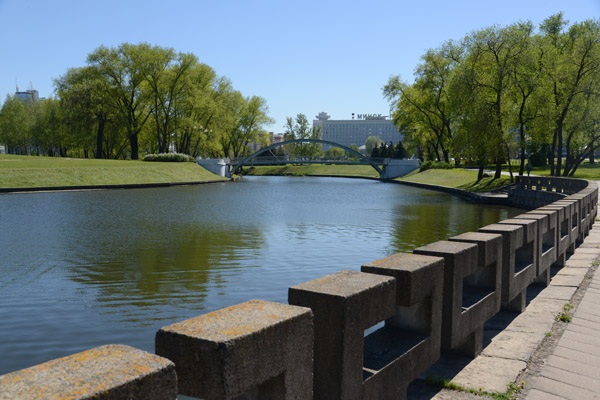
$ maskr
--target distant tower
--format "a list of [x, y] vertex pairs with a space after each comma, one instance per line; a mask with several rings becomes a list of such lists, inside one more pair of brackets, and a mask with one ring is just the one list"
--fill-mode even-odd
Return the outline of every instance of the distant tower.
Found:
[[322, 121], [327, 120], [331, 118], [326, 112], [321, 112], [314, 118], [317, 118], [317, 120]]
[[331, 118], [326, 112], [321, 112], [314, 118], [318, 118], [315, 120], [313, 120], [313, 129], [317, 129], [319, 127], [323, 128], [322, 127], [323, 121], [325, 121]]

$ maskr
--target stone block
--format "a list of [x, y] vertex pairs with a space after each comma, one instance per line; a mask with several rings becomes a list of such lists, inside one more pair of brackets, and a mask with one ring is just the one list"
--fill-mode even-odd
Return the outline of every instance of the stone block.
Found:
[[578, 211], [576, 205], [570, 202], [562, 203], [555, 202], [540, 208], [537, 210], [557, 210], [564, 214], [565, 221], [561, 227], [561, 237], [566, 234], [568, 239], [567, 252], [568, 254], [572, 254], [575, 250], [577, 237], [578, 237], [579, 226]]
[[550, 208], [550, 209], [542, 207], [528, 212], [527, 214], [540, 214], [547, 215], [549, 219], [549, 226], [556, 225], [556, 244], [557, 242], [556, 260], [554, 265], [563, 266], [565, 261], [568, 248], [570, 244], [570, 229], [569, 229], [571, 222], [569, 217], [565, 212], [564, 208], [554, 209]]
[[454, 241], [439, 241], [428, 245], [417, 248], [413, 252], [417, 254], [444, 258], [444, 283], [442, 325], [442, 349], [462, 353], [472, 357], [476, 356], [481, 351], [483, 343], [483, 324], [499, 310], [499, 305], [496, 289], [498, 265], [493, 263], [489, 265], [480, 265], [478, 244]]
[[168, 360], [146, 352], [124, 345], [106, 345], [7, 374], [0, 377], [0, 399], [84, 399], [129, 400], [133, 399], [148, 400], [177, 399], [177, 378], [174, 364]]
[[313, 326], [312, 311], [306, 308], [258, 300], [252, 300], [241, 304], [219, 310], [161, 328], [156, 335], [156, 353], [173, 361], [176, 366], [179, 383], [179, 394], [208, 399], [234, 399], [244, 395], [254, 398], [285, 399], [312, 399]]
[[536, 274], [537, 276], [535, 282], [543, 286], [548, 286], [550, 282], [550, 268], [557, 260], [558, 243], [557, 228], [557, 218], [552, 218], [547, 214], [538, 214], [529, 212], [513, 217], [517, 220], [521, 219], [526, 220], [536, 220], [538, 227], [537, 238], [538, 244], [538, 260]]
[[500, 224], [492, 224], [481, 228], [480, 227], [479, 232], [501, 234], [503, 239], [502, 266], [502, 308], [518, 312], [523, 312], [526, 304], [526, 293], [527, 287], [536, 279], [536, 274], [534, 248], [531, 242], [527, 243], [525, 239], [525, 233], [522, 225]]
[[385, 398], [393, 393], [392, 398], [406, 398], [405, 387], [438, 360], [440, 355], [442, 307], [443, 269], [443, 258], [400, 253], [363, 265], [361, 269], [364, 272], [394, 277], [397, 283], [396, 294], [396, 311], [394, 316], [386, 321], [384, 327], [370, 334], [365, 340], [365, 366], [370, 374], [364, 382], [364, 399]]
[[[396, 278], [353, 271], [343, 271], [291, 287], [287, 295], [290, 304], [311, 308], [314, 315], [314, 399], [365, 399], [364, 380], [373, 373], [364, 367], [365, 330], [393, 316], [396, 310]], [[388, 393], [387, 396], [401, 396], [405, 389], [400, 388], [396, 393]]]

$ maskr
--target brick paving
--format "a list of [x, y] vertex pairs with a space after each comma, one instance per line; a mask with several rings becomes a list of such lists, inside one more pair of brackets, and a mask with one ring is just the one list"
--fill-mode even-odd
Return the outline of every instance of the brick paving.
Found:
[[[575, 400], [600, 399], [600, 272], [596, 269], [591, 278], [581, 300], [572, 314], [572, 321], [568, 323], [551, 354], [545, 361], [541, 369], [526, 385], [525, 399], [531, 400], [546, 399], [571, 399]], [[572, 268], [578, 268], [592, 267], [593, 262], [588, 255], [597, 255], [593, 250], [600, 248], [600, 228], [596, 222], [588, 237], [569, 260]]]

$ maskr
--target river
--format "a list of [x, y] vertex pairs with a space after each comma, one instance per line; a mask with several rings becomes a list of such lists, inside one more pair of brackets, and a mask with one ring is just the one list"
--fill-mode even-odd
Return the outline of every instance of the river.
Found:
[[254, 298], [287, 302], [287, 287], [345, 269], [359, 270], [361, 264], [467, 231], [519, 214], [521, 210], [494, 206], [479, 206], [447, 194], [400, 185], [359, 179], [300, 177], [245, 177], [240, 182], [171, 188], [58, 192], [0, 195], [0, 375], [104, 344], [121, 342], [153, 353], [155, 332], [162, 326]]

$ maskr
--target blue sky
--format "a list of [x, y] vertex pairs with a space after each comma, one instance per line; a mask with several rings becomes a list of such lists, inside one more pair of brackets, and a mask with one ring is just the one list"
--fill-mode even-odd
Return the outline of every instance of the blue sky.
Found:
[[425, 1], [301, 1], [168, 1], [0, 0], [0, 102], [15, 91], [16, 83], [22, 91], [32, 86], [44, 97], [53, 96], [53, 80], [71, 67], [83, 66], [87, 55], [100, 45], [113, 47], [125, 42], [134, 43], [145, 42], [192, 53], [215, 70], [218, 75], [228, 77], [245, 96], [257, 95], [266, 98], [271, 117], [277, 121], [268, 130], [282, 132], [286, 117], [304, 113], [311, 119], [320, 111], [325, 111], [335, 119], [351, 118], [351, 112], [389, 114], [389, 107], [380, 90], [390, 76], [399, 74], [404, 80], [412, 81], [414, 68], [425, 51], [449, 39], [459, 40], [472, 31], [496, 24], [503, 26], [522, 20], [531, 20], [536, 26], [545, 18], [562, 10], [570, 22], [600, 17], [600, 0], [521, 0], [487, 1], [483, 0]]

